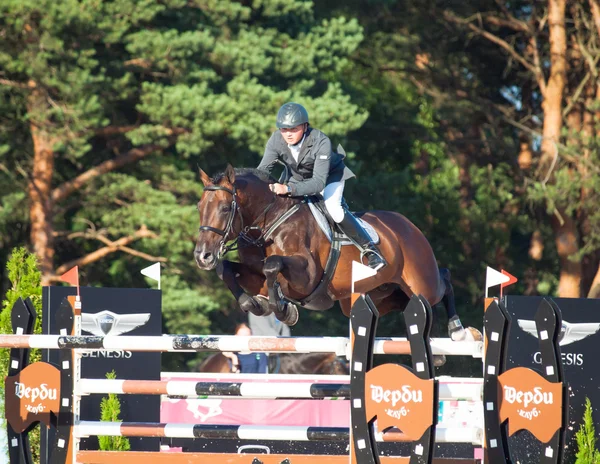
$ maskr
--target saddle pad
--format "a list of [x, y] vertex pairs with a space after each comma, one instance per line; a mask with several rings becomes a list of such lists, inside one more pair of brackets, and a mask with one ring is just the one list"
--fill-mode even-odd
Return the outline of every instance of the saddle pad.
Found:
[[[313, 215], [319, 226], [324, 233], [327, 237], [330, 242], [332, 241], [332, 232], [331, 228], [327, 219], [321, 211], [314, 205], [312, 201], [309, 201], [308, 204]], [[379, 244], [379, 237], [375, 229], [368, 223], [359, 218], [357, 218], [360, 223], [370, 236], [371, 240], [374, 244]], [[340, 242], [342, 246], [343, 245], [353, 245], [348, 239], [345, 239]]]

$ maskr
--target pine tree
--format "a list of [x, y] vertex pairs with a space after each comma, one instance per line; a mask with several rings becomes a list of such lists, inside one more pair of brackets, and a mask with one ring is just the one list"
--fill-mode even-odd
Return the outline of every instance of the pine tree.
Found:
[[80, 266], [82, 284], [124, 287], [146, 285], [138, 270], [155, 261], [165, 262], [163, 283], [166, 326], [170, 332], [201, 333], [209, 331], [211, 313], [216, 310], [229, 311], [235, 305], [222, 284], [217, 285], [214, 273], [198, 272], [192, 254], [199, 221], [195, 206], [202, 192], [197, 176], [197, 165], [211, 174], [223, 169], [228, 162], [238, 166], [256, 166], [272, 129], [277, 108], [287, 100], [298, 100], [309, 109], [312, 123], [337, 140], [362, 124], [367, 115], [354, 104], [341, 81], [351, 55], [363, 38], [359, 22], [341, 17], [316, 18], [310, 0], [264, 0], [249, 2], [225, 0], [135, 0], [95, 1], [8, 0], [0, 3], [0, 126], [0, 243], [10, 246], [29, 241], [39, 260], [44, 285], [57, 281], [57, 277], [76, 264]]
[[596, 448], [596, 436], [594, 422], [592, 416], [593, 411], [590, 399], [586, 397], [586, 405], [582, 423], [579, 430], [576, 432], [577, 451], [575, 464], [600, 464], [600, 452]]
[[[7, 263], [6, 268], [11, 285], [7, 291], [0, 310], [0, 333], [7, 334], [12, 334], [11, 311], [14, 304], [19, 298], [30, 299], [37, 313], [36, 322], [33, 333], [40, 334], [41, 330], [42, 289], [40, 283], [40, 272], [37, 266], [37, 258], [22, 247], [13, 250]], [[40, 454], [40, 439], [39, 424], [28, 433], [32, 455], [34, 462], [39, 462]], [[6, 348], [0, 348], [0, 379], [5, 379], [8, 373], [10, 349]], [[29, 357], [30, 364], [39, 361], [41, 357], [40, 349], [31, 349]], [[0, 410], [4, 411], [4, 388], [0, 388]]]
[[[100, 406], [101, 412], [101, 421], [112, 422], [121, 422], [120, 415], [120, 400], [116, 394], [108, 394], [107, 397], [102, 398]], [[98, 436], [99, 444], [99, 449], [103, 451], [130, 451], [130, 442], [127, 437], [119, 436]], [[106, 379], [115, 379], [117, 374], [113, 371], [106, 374]]]

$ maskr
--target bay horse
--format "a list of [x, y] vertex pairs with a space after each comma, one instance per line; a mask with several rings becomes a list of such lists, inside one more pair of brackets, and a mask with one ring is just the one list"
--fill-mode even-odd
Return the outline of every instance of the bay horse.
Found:
[[[328, 375], [349, 375], [349, 370], [345, 359], [340, 358], [333, 353], [280, 353], [269, 359], [269, 368], [270, 373], [284, 374], [305, 374]], [[232, 364], [230, 359], [220, 353], [214, 353], [206, 358], [197, 368], [198, 372], [230, 373], [234, 372]]]
[[[231, 292], [242, 310], [261, 316], [274, 312], [277, 318], [290, 326], [298, 321], [298, 306], [313, 310], [328, 310], [338, 300], [345, 315], [349, 317], [351, 308], [351, 273], [353, 261], [360, 261], [360, 251], [354, 246], [341, 246], [338, 264], [326, 290], [314, 298], [310, 297], [322, 281], [332, 244], [318, 225], [304, 199], [277, 195], [270, 191], [269, 184], [276, 182], [270, 175], [255, 169], [235, 169], [229, 164], [226, 171], [211, 178], [200, 168], [200, 177], [205, 189], [197, 205], [201, 226], [194, 252], [195, 261], [201, 270], [216, 270]], [[369, 211], [360, 217], [375, 229], [380, 238], [379, 249], [389, 264], [360, 285], [369, 294], [382, 316], [391, 311], [403, 311], [414, 293], [425, 297], [431, 306], [443, 302], [448, 319], [448, 333], [453, 340], [474, 339], [476, 329], [465, 330], [456, 312], [449, 270], [439, 268], [431, 246], [421, 231], [403, 215], [389, 211]], [[223, 255], [232, 248], [231, 241], [237, 244], [240, 263], [222, 259]]]

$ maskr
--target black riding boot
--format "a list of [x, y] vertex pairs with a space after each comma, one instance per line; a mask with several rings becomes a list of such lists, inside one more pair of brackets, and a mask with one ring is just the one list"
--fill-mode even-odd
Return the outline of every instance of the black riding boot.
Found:
[[362, 254], [366, 255], [368, 260], [368, 266], [377, 271], [388, 264], [381, 254], [377, 246], [373, 244], [369, 235], [359, 222], [351, 213], [345, 212], [344, 218], [338, 225], [339, 227], [354, 244], [361, 250]]

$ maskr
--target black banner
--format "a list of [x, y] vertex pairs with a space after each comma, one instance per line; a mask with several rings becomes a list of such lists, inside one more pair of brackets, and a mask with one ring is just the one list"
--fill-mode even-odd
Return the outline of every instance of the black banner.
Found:
[[[562, 311], [563, 324], [559, 338], [565, 382], [568, 388], [569, 421], [566, 433], [566, 445], [565, 462], [574, 461], [577, 450], [575, 435], [582, 424], [586, 397], [590, 398], [594, 411], [593, 416], [595, 425], [600, 423], [600, 390], [597, 386], [600, 382], [600, 373], [597, 368], [598, 347], [600, 343], [600, 301], [595, 299], [552, 298]], [[507, 370], [518, 365], [542, 371], [541, 358], [534, 319], [535, 313], [543, 297], [507, 296], [503, 298], [507, 309], [512, 319], [512, 324], [508, 344]], [[515, 462], [534, 462], [529, 458], [539, 455], [541, 445], [528, 431], [517, 434], [509, 439], [512, 457]]]
[[[153, 336], [162, 334], [161, 291], [148, 289], [103, 288], [81, 287], [82, 317], [82, 335], [140, 335]], [[117, 379], [144, 380], [160, 380], [161, 364], [161, 353], [155, 353], [120, 351], [91, 351], [82, 358], [82, 378], [92, 378], [105, 379], [108, 372], [115, 371]], [[120, 420], [127, 422], [160, 422], [160, 395], [119, 395], [121, 407]], [[77, 293], [75, 287], [43, 287], [43, 295], [42, 334], [57, 334], [55, 318], [55, 314], [64, 298]], [[81, 420], [100, 421], [100, 401], [108, 395], [95, 394], [82, 397], [81, 406]], [[159, 451], [159, 440], [155, 438], [129, 438], [132, 451]], [[96, 436], [81, 440], [80, 450], [98, 450], [98, 440]], [[58, 364], [58, 350], [43, 350], [42, 361]], [[46, 436], [42, 432], [42, 463], [46, 463], [45, 448]]]

